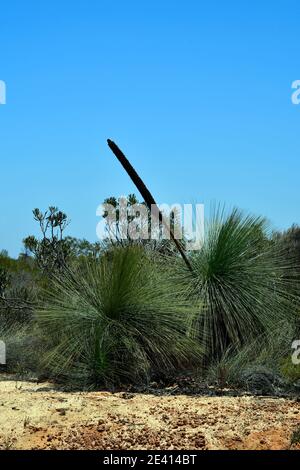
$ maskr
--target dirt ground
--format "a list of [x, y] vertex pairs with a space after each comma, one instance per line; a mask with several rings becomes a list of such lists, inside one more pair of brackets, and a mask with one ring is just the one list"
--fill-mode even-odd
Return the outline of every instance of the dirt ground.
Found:
[[291, 436], [300, 424], [300, 402], [285, 399], [247, 396], [238, 397], [177, 396], [103, 392], [63, 392], [55, 389], [52, 384], [9, 380], [2, 380], [0, 384], [0, 449], [163, 449], [194, 449], [279, 449], [300, 448], [299, 443], [291, 447]]

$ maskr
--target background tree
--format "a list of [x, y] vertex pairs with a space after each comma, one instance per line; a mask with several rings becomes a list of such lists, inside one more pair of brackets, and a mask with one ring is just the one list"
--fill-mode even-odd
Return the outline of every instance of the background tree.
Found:
[[41, 211], [37, 208], [33, 210], [34, 219], [38, 222], [42, 235], [42, 239], [40, 240], [33, 236], [29, 236], [23, 240], [25, 250], [33, 254], [38, 265], [42, 272], [50, 275], [56, 272], [60, 272], [63, 270], [70, 255], [70, 245], [63, 239], [64, 232], [70, 221], [68, 220], [67, 215], [56, 207], [50, 206], [48, 210], [44, 212]]
[[[159, 252], [159, 253], [167, 255], [173, 255], [177, 253], [174, 243], [169, 239], [162, 237], [164, 225], [160, 219], [158, 226], [158, 232], [155, 239], [151, 238], [152, 223], [151, 212], [145, 202], [140, 202], [135, 194], [129, 194], [125, 199], [129, 212], [127, 216], [126, 224], [136, 221], [140, 226], [139, 230], [142, 231], [148, 232], [148, 239], [140, 238], [136, 239], [132, 239], [129, 234], [126, 227], [122, 226], [122, 222], [120, 219], [120, 209], [121, 199], [114, 196], [109, 197], [104, 200], [103, 204], [109, 204], [114, 208], [115, 212], [113, 219], [116, 222], [111, 224], [108, 217], [108, 212], [104, 213], [104, 216], [107, 220], [107, 236], [104, 242], [106, 248], [112, 245], [119, 245], [123, 246], [134, 245], [140, 245]], [[180, 224], [180, 218], [174, 209], [170, 214], [163, 214], [166, 218], [169, 217], [170, 228], [174, 233]], [[139, 213], [134, 214], [130, 213], [130, 209], [136, 205], [142, 205], [147, 212], [147, 220], [142, 223], [138, 221]], [[181, 243], [184, 249], [185, 244], [185, 240], [182, 238]], [[123, 235], [125, 232], [128, 239], [124, 239]], [[146, 228], [143, 224], [147, 224]]]

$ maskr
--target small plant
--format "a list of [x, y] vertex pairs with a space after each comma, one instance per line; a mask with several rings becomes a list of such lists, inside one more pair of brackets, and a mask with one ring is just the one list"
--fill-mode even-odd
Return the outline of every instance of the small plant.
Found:
[[15, 440], [15, 436], [14, 438], [12, 434], [9, 434], [3, 438], [2, 443], [0, 446], [0, 450], [11, 450], [13, 447]]
[[37, 263], [42, 272], [50, 275], [55, 271], [61, 271], [65, 268], [66, 262], [70, 253], [70, 247], [63, 237], [65, 230], [69, 223], [67, 215], [54, 206], [50, 206], [44, 213], [37, 208], [33, 210], [34, 220], [38, 222], [42, 235], [42, 239], [40, 240], [33, 236], [29, 236], [23, 240], [24, 245], [26, 250], [34, 255]]
[[300, 379], [300, 364], [293, 364], [293, 363], [290, 356], [282, 360], [281, 363], [280, 367], [280, 371], [284, 377], [290, 381], [295, 382]]

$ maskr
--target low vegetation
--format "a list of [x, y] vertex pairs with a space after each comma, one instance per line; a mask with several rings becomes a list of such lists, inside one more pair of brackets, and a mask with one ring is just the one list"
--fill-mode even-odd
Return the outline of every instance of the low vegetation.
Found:
[[[26, 374], [33, 374], [80, 387], [144, 385], [153, 380], [169, 380], [187, 372], [195, 378], [216, 384], [221, 388], [232, 387], [272, 394], [279, 390], [299, 390], [300, 366], [293, 365], [291, 359], [291, 344], [299, 335], [299, 297], [300, 229], [295, 226], [283, 233], [273, 233], [263, 218], [246, 215], [236, 209], [229, 213], [218, 209], [207, 224], [204, 246], [198, 251], [185, 253], [189, 265], [178, 255], [171, 242], [160, 243], [114, 240], [95, 244], [65, 236], [68, 219], [66, 215], [53, 206], [47, 212], [34, 209], [34, 217], [41, 228], [41, 239], [30, 236], [24, 239], [24, 253], [12, 260], [4, 250], [0, 255], [0, 338], [5, 341], [7, 348], [7, 366], [0, 366], [3, 370]], [[127, 202], [137, 201], [134, 195], [130, 195]], [[108, 198], [114, 201], [117, 209], [117, 198]]]

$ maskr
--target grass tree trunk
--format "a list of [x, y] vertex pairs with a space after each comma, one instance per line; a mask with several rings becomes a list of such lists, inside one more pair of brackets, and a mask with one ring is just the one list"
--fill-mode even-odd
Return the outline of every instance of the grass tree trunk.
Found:
[[[154, 198], [142, 180], [124, 154], [120, 149], [112, 140], [108, 139], [107, 142], [109, 147], [117, 158], [133, 182], [142, 196], [149, 210], [153, 209], [153, 206], [160, 221], [165, 225], [163, 214], [159, 209]], [[192, 271], [192, 267], [187, 257], [181, 244], [175, 237], [174, 232], [170, 226], [170, 236], [175, 245], [183, 259], [189, 270]]]

